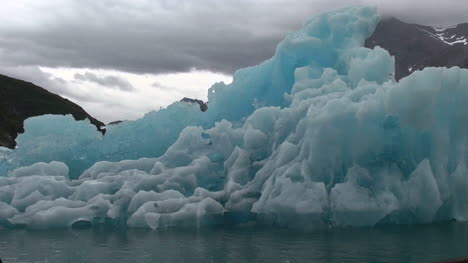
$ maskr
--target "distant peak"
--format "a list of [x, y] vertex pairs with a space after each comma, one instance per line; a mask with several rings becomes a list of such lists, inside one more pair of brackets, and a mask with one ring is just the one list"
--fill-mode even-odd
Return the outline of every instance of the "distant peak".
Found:
[[366, 41], [365, 46], [369, 48], [379, 46], [385, 49], [395, 57], [395, 71], [397, 80], [405, 77], [416, 71], [421, 70], [426, 67], [447, 67], [458, 66], [464, 68], [468, 68], [468, 23], [445, 27], [437, 26], [430, 26], [404, 22], [394, 17], [388, 16], [382, 18], [372, 35]]

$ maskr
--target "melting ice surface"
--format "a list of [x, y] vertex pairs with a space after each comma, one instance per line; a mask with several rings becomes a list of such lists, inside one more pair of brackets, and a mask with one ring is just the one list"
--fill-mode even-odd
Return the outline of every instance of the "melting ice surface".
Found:
[[241, 224], [249, 222], [311, 229], [332, 226], [356, 226], [395, 223], [423, 223], [447, 219], [468, 220], [468, 206], [467, 135], [468, 131], [468, 71], [457, 68], [429, 68], [414, 73], [398, 83], [393, 80], [394, 60], [388, 52], [378, 47], [372, 50], [362, 47], [365, 40], [373, 31], [379, 19], [375, 9], [364, 7], [353, 7], [323, 14], [308, 21], [300, 31], [290, 34], [278, 46], [274, 56], [260, 65], [240, 70], [236, 73], [232, 84], [216, 83], [209, 91], [209, 110], [202, 114], [196, 105], [176, 103], [161, 111], [149, 113], [142, 119], [110, 127], [103, 138], [88, 121], [74, 122], [71, 117], [45, 116], [28, 119], [25, 124], [27, 132], [18, 138], [18, 149], [0, 151], [0, 222], [4, 225], [20, 225], [32, 228], [48, 228], [103, 223], [145, 228], [192, 227], [215, 224]]

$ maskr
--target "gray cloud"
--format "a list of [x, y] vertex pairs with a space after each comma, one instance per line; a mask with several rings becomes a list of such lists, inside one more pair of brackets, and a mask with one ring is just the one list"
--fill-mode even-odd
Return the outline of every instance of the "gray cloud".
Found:
[[[230, 1], [202, 0], [195, 2], [189, 0], [159, 1], [104, 0], [100, 1], [82, 0], [64, 0], [34, 1], [30, 0], [25, 9], [1, 8], [10, 15], [1, 16], [0, 35], [0, 60], [13, 65], [33, 66], [105, 68], [137, 73], [153, 73], [186, 72], [194, 68], [231, 74], [238, 68], [256, 64], [270, 57], [274, 52], [276, 45], [288, 31], [295, 30], [309, 17], [319, 12], [352, 4], [370, 4], [379, 6], [382, 14], [393, 15], [410, 22], [441, 25], [468, 21], [468, 1], [458, 0], [437, 1], [425, 0], [408, 1], [404, 0], [387, 1], [371, 0], [344, 0], [328, 1], [322, 0], [258, 1], [250, 0]], [[24, 17], [29, 18], [30, 23], [6, 17]]]
[[156, 88], [162, 91], [169, 92], [176, 92], [183, 93], [184, 91], [183, 87], [174, 87], [165, 85], [159, 82], [154, 82], [151, 86], [154, 88]]
[[[72, 79], [72, 81], [68, 81], [62, 78], [54, 77], [52, 74], [45, 72], [38, 67], [32, 66], [8, 67], [0, 63], [0, 74], [6, 75], [15, 78], [25, 80], [71, 100], [84, 108], [88, 113], [102, 121], [107, 122], [118, 119], [135, 119], [153, 108], [143, 109], [141, 105], [131, 103], [136, 100], [142, 100], [138, 96], [132, 97], [133, 93], [126, 95], [109, 97], [109, 94], [104, 92], [86, 88], [86, 84], [79, 89]], [[156, 105], [154, 109], [158, 108]]]
[[4, 65], [0, 64], [0, 74], [6, 75], [15, 78], [27, 81], [46, 89], [51, 92], [80, 102], [97, 103], [103, 102], [94, 96], [92, 96], [92, 93], [88, 91], [78, 90], [72, 87], [69, 82], [59, 77], [55, 77], [47, 72], [42, 71], [39, 67], [35, 66], [28, 66], [8, 67]]
[[85, 74], [81, 74], [77, 73], [73, 76], [77, 80], [84, 81], [93, 82], [106, 87], [114, 88], [118, 88], [119, 90], [126, 91], [132, 91], [135, 89], [134, 88], [130, 82], [125, 79], [115, 76], [110, 75], [102, 77], [90, 72], [86, 72]]
[[[107, 87], [125, 90], [134, 90], [127, 80], [114, 76], [100, 76], [98, 69], [107, 69], [141, 74], [148, 73], [153, 74], [187, 72], [196, 69], [231, 74], [237, 69], [257, 64], [272, 56], [278, 43], [288, 32], [296, 30], [310, 17], [320, 12], [355, 4], [367, 4], [377, 6], [382, 16], [394, 16], [406, 22], [438, 26], [445, 26], [468, 21], [468, 1], [464, 0], [297, 0], [242, 0], [230, 1], [208, 0], [99, 0], [24, 0], [20, 1], [5, 1], [0, 10], [0, 73], [33, 82], [53, 92], [71, 99], [105, 120], [134, 118], [149, 109], [141, 106], [139, 102], [155, 90], [161, 91], [156, 97], [162, 101], [182, 95], [191, 96], [197, 92], [185, 87], [168, 87], [156, 82], [151, 90], [123, 94], [107, 89], [95, 90], [82, 81], [91, 81]], [[61, 78], [42, 71], [40, 67], [55, 67], [86, 68], [96, 73], [76, 74], [74, 80]], [[169, 104], [170, 100], [159, 104]]]

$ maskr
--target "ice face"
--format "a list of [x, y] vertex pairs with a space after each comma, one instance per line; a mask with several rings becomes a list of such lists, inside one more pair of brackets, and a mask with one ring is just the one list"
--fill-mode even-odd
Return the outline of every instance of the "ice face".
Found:
[[379, 19], [375, 9], [364, 7], [352, 7], [323, 14], [308, 21], [300, 31], [290, 34], [279, 45], [274, 56], [260, 65], [240, 70], [236, 73], [232, 84], [216, 83], [209, 91], [209, 110], [203, 113], [194, 105], [176, 103], [161, 111], [149, 113], [142, 119], [109, 127], [106, 136], [99, 135], [87, 121], [75, 122], [70, 117], [46, 116], [27, 119], [26, 133], [18, 137], [18, 150], [0, 152], [2, 170], [5, 176], [0, 177], [0, 225], [25, 225], [31, 228], [69, 227], [103, 223], [155, 229], [169, 227], [196, 227], [215, 224], [240, 224], [250, 222], [302, 228], [318, 228], [332, 226], [355, 226], [394, 223], [423, 223], [447, 219], [468, 220], [467, 140], [468, 126], [468, 71], [457, 68], [430, 68], [416, 72], [397, 83], [393, 80], [394, 60], [385, 50], [378, 47], [372, 50], [362, 47], [364, 41], [372, 32]]

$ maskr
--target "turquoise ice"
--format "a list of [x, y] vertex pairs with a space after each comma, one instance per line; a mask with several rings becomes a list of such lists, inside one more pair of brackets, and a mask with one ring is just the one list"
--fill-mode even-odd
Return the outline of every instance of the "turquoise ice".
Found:
[[333, 226], [355, 226], [399, 223], [425, 223], [442, 220], [468, 220], [468, 173], [467, 169], [468, 99], [468, 70], [457, 68], [429, 68], [414, 73], [398, 82], [393, 79], [394, 59], [384, 50], [378, 47], [372, 50], [363, 47], [364, 41], [373, 31], [379, 20], [376, 9], [358, 6], [325, 13], [309, 20], [301, 30], [290, 34], [279, 44], [273, 57], [259, 65], [237, 71], [231, 84], [217, 83], [208, 90], [209, 110], [203, 113], [198, 110], [198, 105], [175, 103], [165, 109], [147, 114], [142, 119], [108, 127], [106, 136], [100, 135], [88, 121], [75, 122], [70, 116], [44, 116], [28, 119], [25, 124], [26, 132], [18, 137], [18, 149], [0, 151], [0, 224], [44, 228], [103, 223], [155, 229], [169, 227], [199, 227], [204, 225], [253, 223], [312, 229]]

